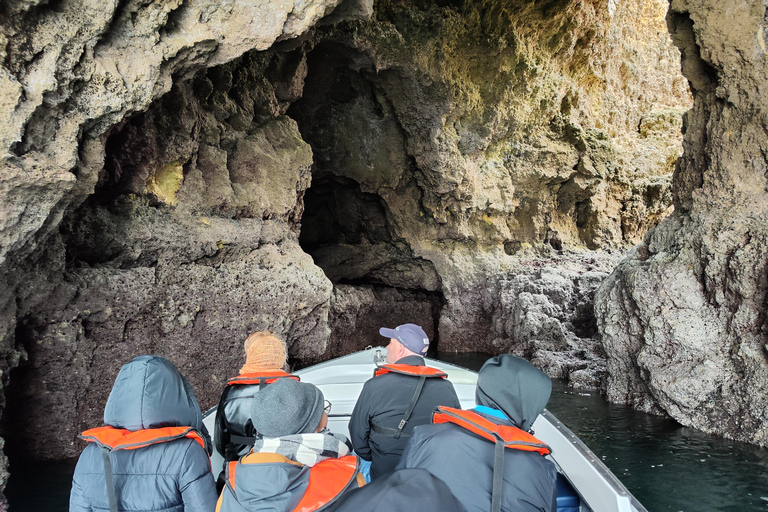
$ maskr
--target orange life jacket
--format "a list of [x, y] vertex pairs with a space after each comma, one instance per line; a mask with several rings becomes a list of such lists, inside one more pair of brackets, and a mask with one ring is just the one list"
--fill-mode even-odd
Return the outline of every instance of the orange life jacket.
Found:
[[433, 414], [432, 423], [453, 423], [482, 437], [492, 442], [502, 441], [506, 448], [535, 452], [545, 455], [552, 453], [550, 447], [532, 435], [516, 427], [504, 425], [499, 425], [483, 417], [475, 412], [439, 406]]
[[447, 378], [447, 374], [444, 372], [435, 368], [421, 365], [417, 366], [405, 364], [387, 364], [379, 367], [375, 370], [374, 375], [375, 377], [389, 373], [397, 373], [419, 377], [423, 376], [428, 377], [438, 377]]
[[204, 439], [193, 427], [185, 426], [144, 429], [133, 431], [107, 426], [87, 430], [80, 434], [80, 438], [98, 445], [102, 450], [107, 491], [110, 512], [118, 512], [116, 493], [114, 485], [112, 465], [108, 453], [115, 450], [133, 450], [160, 443], [172, 441], [177, 439], [188, 438], [195, 440], [208, 454]]
[[195, 440], [205, 450], [205, 441], [197, 431], [192, 427], [185, 426], [156, 428], [131, 431], [108, 426], [104, 426], [87, 430], [78, 436], [88, 442], [93, 442], [103, 448], [111, 450], [132, 450], [163, 442], [166, 442], [186, 437]]
[[492, 486], [491, 512], [500, 512], [503, 490], [504, 448], [508, 448], [530, 452], [537, 452], [543, 456], [551, 453], [550, 447], [530, 434], [516, 427], [496, 424], [475, 412], [439, 406], [433, 414], [432, 422], [436, 424], [443, 423], [453, 423], [494, 443], [493, 477]]
[[[298, 504], [291, 512], [309, 512], [319, 510], [335, 501], [339, 496], [356, 482], [358, 486], [363, 486], [365, 482], [359, 472], [359, 460], [357, 456], [350, 455], [335, 459], [326, 459], [318, 463], [310, 469], [307, 489]], [[263, 454], [251, 454], [242, 458], [240, 462], [234, 461], [229, 463], [228, 470], [227, 485], [231, 488], [234, 496], [236, 468], [240, 464], [274, 463], [281, 459], [290, 464], [300, 464], [276, 454], [267, 461], [248, 461], [252, 455], [265, 455]], [[221, 498], [217, 505], [216, 512], [220, 511], [222, 503]]]
[[262, 372], [241, 374], [228, 380], [227, 382], [227, 386], [238, 385], [270, 384], [281, 378], [290, 378], [298, 381], [301, 377], [278, 370], [273, 371], [266, 371]]

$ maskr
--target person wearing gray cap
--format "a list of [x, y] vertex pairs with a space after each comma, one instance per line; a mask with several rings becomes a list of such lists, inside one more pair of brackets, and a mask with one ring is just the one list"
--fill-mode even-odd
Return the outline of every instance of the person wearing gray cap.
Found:
[[447, 379], [445, 373], [425, 365], [424, 357], [429, 346], [429, 340], [422, 328], [414, 324], [403, 324], [394, 329], [381, 328], [379, 333], [390, 340], [387, 349], [386, 364], [376, 370], [373, 378], [365, 383], [356, 403], [349, 422], [350, 438], [356, 453], [363, 459], [371, 462], [370, 476], [373, 480], [393, 470], [415, 426], [429, 423], [432, 411], [439, 405], [458, 408], [460, 404], [453, 386]]
[[281, 379], [259, 391], [252, 399], [253, 425], [259, 434], [250, 452], [237, 461], [230, 462], [226, 470], [226, 483], [215, 512], [289, 512], [294, 510], [311, 511], [329, 506], [348, 490], [364, 485], [365, 481], [359, 470], [359, 459], [351, 454], [351, 447], [345, 435], [331, 433], [326, 429], [330, 404], [324, 400], [322, 392], [315, 385], [290, 379]]
[[538, 416], [544, 409], [551, 394], [551, 381], [549, 377], [526, 360], [507, 354], [488, 359], [479, 372], [476, 390], [476, 408], [466, 411], [441, 407], [434, 412], [431, 425], [418, 426], [406, 447], [396, 470], [415, 468], [425, 469], [447, 484], [455, 496], [469, 512], [513, 512], [556, 511], [557, 471], [554, 463], [545, 457], [552, 451], [547, 445], [534, 437], [530, 429]]

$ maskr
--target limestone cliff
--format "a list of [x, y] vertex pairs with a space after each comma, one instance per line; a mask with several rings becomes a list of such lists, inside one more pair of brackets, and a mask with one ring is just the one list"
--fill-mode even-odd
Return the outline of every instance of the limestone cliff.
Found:
[[744, 441], [768, 446], [768, 230], [768, 126], [766, 64], [766, 6], [755, 2], [673, 1], [667, 19], [670, 31], [682, 54], [682, 67], [694, 94], [694, 105], [685, 118], [684, 154], [674, 173], [675, 212], [645, 236], [645, 241], [634, 249], [601, 288], [596, 298], [596, 311], [608, 359], [608, 398], [652, 412], [664, 411], [685, 425]]
[[[242, 342], [250, 331], [270, 328], [288, 341], [293, 360], [314, 361], [380, 342], [377, 327], [407, 321], [421, 322], [441, 350], [517, 353], [578, 386], [598, 386], [607, 366], [592, 308], [593, 294], [630, 246], [672, 211], [672, 169], [680, 153], [682, 115], [690, 106], [689, 91], [665, 23], [666, 1], [493, 0], [474, 2], [336, 2], [119, 2], [107, 5], [66, 0], [55, 5], [14, 1], [4, 4], [0, 108], [9, 121], [0, 128], [3, 149], [0, 275], [3, 281], [0, 325], [4, 398], [24, 415], [5, 415], [6, 431], [40, 458], [77, 454], [76, 432], [96, 423], [119, 365], [138, 353], [166, 355], [189, 377], [204, 408], [214, 404], [224, 380], [240, 367]], [[689, 208], [684, 198], [696, 172], [677, 172], [677, 208]], [[611, 352], [608, 371], [622, 371]]]
[[[309, 341], [295, 351], [322, 351], [327, 337], [327, 301], [332, 289], [322, 273], [299, 248], [292, 224], [301, 212], [300, 194], [308, 186], [311, 151], [289, 119], [278, 117], [230, 137], [234, 177], [218, 166], [229, 153], [204, 145], [214, 135], [206, 133], [200, 146], [201, 163], [189, 177], [183, 174], [198, 138], [188, 130], [200, 130], [193, 110], [169, 119], [135, 118], [179, 83], [191, 87], [189, 80], [199, 70], [223, 64], [251, 50], [266, 50], [276, 42], [301, 36], [326, 15], [336, 19], [365, 15], [370, 6], [351, 0], [334, 12], [339, 1], [294, 2], [120, 1], [63, 0], [55, 3], [11, 0], [0, 5], [0, 117], [0, 195], [0, 355], [3, 391], [0, 404], [4, 435], [16, 436], [6, 449], [21, 448], [28, 434], [47, 432], [24, 448], [24, 457], [59, 457], [76, 453], [75, 435], [86, 424], [99, 424], [105, 396], [120, 365], [141, 351], [169, 356], [200, 389], [217, 386], [238, 365], [241, 337], [259, 324]], [[177, 201], [189, 195], [191, 204], [220, 204], [225, 200], [205, 192], [205, 179], [217, 181], [219, 194], [227, 184], [243, 219], [231, 213], [215, 217], [188, 213]], [[125, 125], [128, 132], [139, 124], [156, 138], [142, 154], [110, 155], [110, 133]], [[260, 172], [281, 171], [271, 187], [255, 186]], [[0, 490], [5, 484], [7, 463], [0, 456]], [[125, 168], [140, 169], [134, 177], [120, 176]], [[251, 171], [248, 164], [258, 160], [264, 166]], [[7, 414], [5, 398], [17, 413]], [[204, 356], [212, 351], [221, 355], [213, 359]]]

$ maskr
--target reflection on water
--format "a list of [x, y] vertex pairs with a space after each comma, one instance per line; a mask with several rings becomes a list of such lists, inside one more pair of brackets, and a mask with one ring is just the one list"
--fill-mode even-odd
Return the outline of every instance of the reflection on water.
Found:
[[[694, 512], [717, 511], [768, 511], [768, 450], [711, 436], [680, 425], [674, 421], [637, 412], [628, 407], [609, 404], [596, 392], [580, 392], [567, 388], [563, 382], [555, 381], [548, 408], [582, 440], [616, 475], [650, 512], [675, 511]], [[33, 463], [12, 460], [11, 475], [6, 492], [12, 512], [66, 512], [75, 460]], [[478, 370], [489, 356], [482, 354], [439, 354], [439, 360]]]
[[684, 427], [672, 420], [645, 414], [624, 406], [609, 404], [597, 393], [578, 392], [568, 388], [561, 382], [555, 382], [548, 408], [580, 438], [614, 473], [649, 511], [768, 511], [768, 451], [748, 444], [726, 440]]

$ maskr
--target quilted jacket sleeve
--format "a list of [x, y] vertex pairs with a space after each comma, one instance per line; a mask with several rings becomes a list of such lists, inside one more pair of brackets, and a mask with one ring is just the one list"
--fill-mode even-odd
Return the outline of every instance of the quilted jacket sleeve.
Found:
[[215, 508], [217, 499], [215, 484], [211, 470], [209, 457], [205, 450], [196, 443], [191, 442], [185, 455], [179, 479], [179, 485], [185, 512], [213, 512]]

